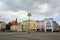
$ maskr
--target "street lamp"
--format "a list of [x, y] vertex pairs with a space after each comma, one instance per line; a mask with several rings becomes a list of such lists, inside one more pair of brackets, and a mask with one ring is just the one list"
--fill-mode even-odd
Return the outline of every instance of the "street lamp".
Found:
[[30, 33], [29, 29], [30, 25], [30, 19], [31, 13], [27, 13], [29, 14], [27, 15], [29, 18], [29, 24], [28, 29], [28, 33]]

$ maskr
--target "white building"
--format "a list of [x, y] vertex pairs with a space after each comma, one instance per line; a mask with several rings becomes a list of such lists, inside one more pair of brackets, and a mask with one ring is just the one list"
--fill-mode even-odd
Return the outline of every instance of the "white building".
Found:
[[21, 22], [16, 25], [12, 25], [10, 29], [12, 31], [16, 31], [21, 32], [22, 30], [22, 26]]
[[45, 32], [48, 31], [52, 31], [52, 32], [57, 30], [58, 26], [56, 22], [52, 20], [54, 19], [52, 18], [49, 18], [45, 19], [44, 23], [45, 21]]
[[5, 29], [6, 25], [6, 22], [2, 21], [0, 21], [0, 30], [3, 29]]

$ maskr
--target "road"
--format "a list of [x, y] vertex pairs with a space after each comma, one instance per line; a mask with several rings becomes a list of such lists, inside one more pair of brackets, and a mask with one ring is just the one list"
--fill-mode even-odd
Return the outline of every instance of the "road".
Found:
[[35, 32], [28, 34], [30, 33], [24, 32], [0, 32], [0, 40], [60, 40], [60, 32]]

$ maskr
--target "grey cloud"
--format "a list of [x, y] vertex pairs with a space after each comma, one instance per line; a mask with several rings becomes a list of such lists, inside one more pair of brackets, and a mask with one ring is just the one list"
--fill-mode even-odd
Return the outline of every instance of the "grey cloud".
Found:
[[11, 10], [19, 10], [17, 9], [27, 10], [27, 11], [31, 9], [32, 9], [32, 7], [35, 3], [36, 2], [41, 3], [45, 3], [49, 1], [47, 0], [17, 0], [17, 3], [16, 0], [3, 0], [5, 4], [6, 3], [8, 8], [9, 6]]
[[[6, 4], [6, 5], [5, 9], [1, 10], [4, 12], [4, 10], [16, 11], [23, 10], [30, 12], [31, 12], [32, 15], [35, 15], [31, 17], [53, 17], [55, 13], [56, 15], [56, 13], [59, 14], [58, 17], [60, 14], [59, 15], [60, 11], [60, 0], [0, 0]], [[41, 13], [36, 11], [34, 11], [38, 9], [37, 6], [41, 4], [44, 4], [45, 3], [49, 4], [50, 9], [45, 13]], [[10, 19], [8, 20], [11, 20], [11, 18], [9, 16]], [[25, 19], [24, 17], [23, 19]], [[7, 8], [6, 9], [6, 7], [7, 7]], [[15, 16], [14, 15], [14, 17], [15, 17]]]
[[[50, 2], [49, 0], [50, 9], [48, 13], [49, 13], [49, 16], [51, 13], [52, 16], [56, 14], [57, 13], [58, 15], [60, 13], [60, 0], [51, 0]], [[58, 13], [58, 12], [59, 12], [59, 13]]]

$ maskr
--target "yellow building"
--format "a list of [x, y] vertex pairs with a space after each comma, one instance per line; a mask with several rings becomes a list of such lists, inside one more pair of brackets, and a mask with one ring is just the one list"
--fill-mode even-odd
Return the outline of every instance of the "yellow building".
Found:
[[29, 32], [27, 31], [29, 30], [31, 32], [36, 32], [37, 30], [37, 28], [36, 21], [32, 20], [25, 20], [27, 21], [23, 21], [23, 31]]

